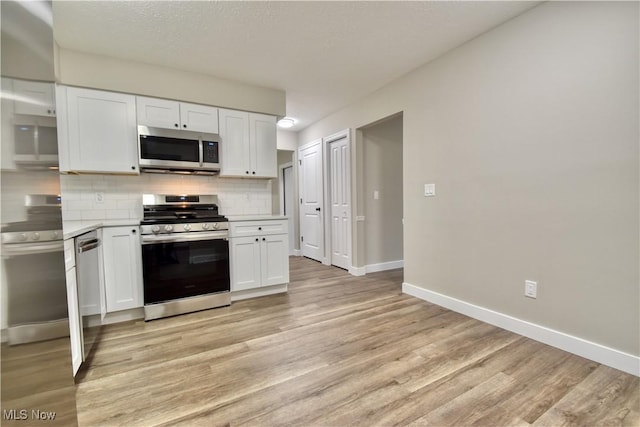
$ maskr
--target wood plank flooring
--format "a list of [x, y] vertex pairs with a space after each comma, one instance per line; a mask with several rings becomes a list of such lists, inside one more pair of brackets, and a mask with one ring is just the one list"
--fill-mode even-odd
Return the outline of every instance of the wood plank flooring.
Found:
[[79, 426], [358, 426], [425, 425], [448, 426], [479, 425], [555, 426], [640, 425], [640, 379], [627, 374], [469, 318], [401, 293], [402, 269], [354, 278], [344, 271], [295, 256], [291, 260], [291, 281], [288, 293], [237, 302], [228, 307], [147, 322], [137, 321], [105, 326], [99, 344], [76, 389]]

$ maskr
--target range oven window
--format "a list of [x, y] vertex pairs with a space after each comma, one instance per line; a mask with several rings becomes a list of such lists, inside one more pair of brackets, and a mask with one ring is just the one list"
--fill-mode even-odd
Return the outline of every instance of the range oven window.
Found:
[[173, 161], [200, 162], [200, 140], [183, 139], [145, 135], [140, 135], [140, 142], [141, 158], [153, 160], [169, 160]]
[[229, 252], [228, 241], [223, 239], [209, 240], [146, 244], [142, 246], [143, 258], [144, 296], [145, 304], [159, 303], [176, 299], [212, 293], [230, 291], [229, 264]]

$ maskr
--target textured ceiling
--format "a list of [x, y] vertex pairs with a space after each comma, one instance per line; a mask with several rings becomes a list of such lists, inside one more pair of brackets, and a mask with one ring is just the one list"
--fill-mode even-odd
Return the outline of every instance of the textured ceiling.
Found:
[[399, 1], [377, 2], [360, 1], [278, 2], [200, 1], [54, 1], [54, 35], [59, 45], [65, 48], [210, 74], [218, 77], [286, 90], [287, 114], [299, 120], [293, 130], [299, 130], [474, 37], [535, 6], [539, 2], [441, 2]]

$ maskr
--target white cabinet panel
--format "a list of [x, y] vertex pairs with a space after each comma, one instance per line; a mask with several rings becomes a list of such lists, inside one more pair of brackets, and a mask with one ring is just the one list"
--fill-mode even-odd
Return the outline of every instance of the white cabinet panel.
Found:
[[239, 238], [230, 239], [231, 278], [231, 290], [234, 291], [249, 289], [259, 287], [261, 282], [260, 259], [260, 245], [258, 237], [241, 237]]
[[221, 176], [232, 176], [270, 178], [277, 176], [277, 157], [276, 120], [274, 116], [231, 110], [219, 109], [221, 148]]
[[58, 91], [58, 138], [60, 150], [60, 163], [61, 171], [120, 173], [138, 174], [138, 160], [135, 97], [131, 95], [93, 90], [70, 87], [60, 87]]
[[179, 102], [161, 99], [142, 97], [136, 97], [137, 115], [137, 120], [138, 124], [152, 127], [169, 128], [180, 128], [180, 115]]
[[189, 130], [208, 133], [218, 133], [218, 108], [196, 104], [185, 103], [163, 99], [143, 97], [136, 97], [137, 118], [138, 124], [151, 127]]
[[19, 80], [13, 80], [13, 90], [16, 98], [14, 102], [14, 110], [16, 114], [22, 114], [55, 117], [56, 113], [54, 87], [52, 83], [38, 82]]
[[103, 241], [104, 275], [107, 312], [143, 307], [142, 264], [141, 245], [136, 227], [108, 227], [103, 229]]
[[196, 104], [180, 103], [180, 110], [181, 124], [183, 129], [201, 132], [218, 134], [219, 130], [218, 119], [218, 108]]
[[252, 113], [249, 115], [250, 129], [250, 135], [252, 159], [252, 171], [255, 171], [255, 176], [266, 177], [277, 177], [277, 141], [276, 118], [273, 116]]
[[286, 220], [266, 221], [254, 221], [232, 222], [230, 226], [230, 240], [231, 291], [236, 291], [289, 283], [289, 266], [287, 225]]
[[220, 147], [221, 165], [220, 176], [251, 176], [250, 165], [250, 157], [248, 113], [234, 110], [219, 109], [219, 118], [220, 136], [221, 140]]
[[288, 237], [285, 233], [280, 235], [268, 235], [261, 238], [261, 274], [262, 286], [267, 286], [289, 282], [288, 245]]
[[68, 313], [70, 333], [71, 351], [73, 374], [75, 376], [82, 362], [83, 357], [82, 352], [83, 345], [82, 328], [81, 329], [79, 306], [77, 289], [76, 270], [75, 265], [72, 268], [66, 271], [67, 300], [68, 306]]

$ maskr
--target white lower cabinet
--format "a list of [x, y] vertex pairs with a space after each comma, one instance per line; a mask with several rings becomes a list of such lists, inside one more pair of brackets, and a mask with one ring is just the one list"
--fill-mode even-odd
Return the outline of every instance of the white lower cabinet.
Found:
[[[289, 279], [288, 239], [287, 233], [282, 233], [278, 230], [287, 230], [286, 221], [280, 220], [276, 221], [254, 221], [232, 222], [230, 226], [230, 252], [231, 274], [231, 291], [238, 291], [288, 283]], [[270, 234], [274, 232], [279, 234]]]
[[143, 303], [142, 263], [141, 244], [139, 237], [138, 227], [129, 226], [127, 227], [109, 227], [103, 228], [103, 252], [106, 305], [107, 312], [111, 312], [142, 307]]
[[83, 340], [79, 304], [77, 281], [76, 272], [74, 242], [73, 239], [64, 240], [64, 251], [66, 279], [68, 314], [70, 333], [70, 340], [72, 363], [74, 377], [77, 372], [83, 360], [82, 347]]

